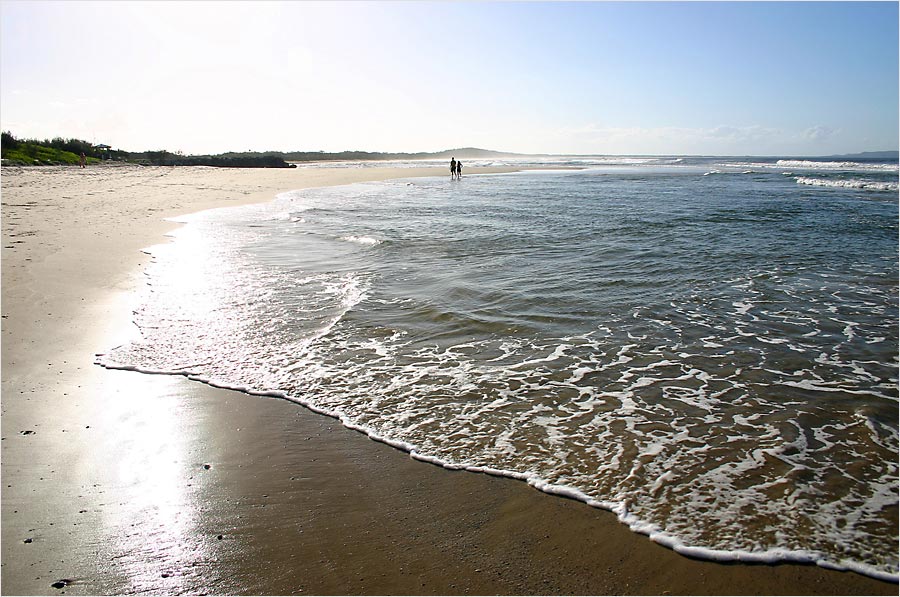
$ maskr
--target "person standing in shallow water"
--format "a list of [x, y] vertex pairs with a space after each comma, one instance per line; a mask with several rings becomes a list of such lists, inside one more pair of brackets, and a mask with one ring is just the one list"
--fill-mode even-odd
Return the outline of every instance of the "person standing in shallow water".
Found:
[[456, 166], [456, 174], [457, 180], [461, 180], [461, 174], [462, 166], [461, 161], [457, 161]]
[[457, 163], [454, 156], [453, 158], [452, 156], [450, 164], [451, 180], [453, 180], [457, 172]]

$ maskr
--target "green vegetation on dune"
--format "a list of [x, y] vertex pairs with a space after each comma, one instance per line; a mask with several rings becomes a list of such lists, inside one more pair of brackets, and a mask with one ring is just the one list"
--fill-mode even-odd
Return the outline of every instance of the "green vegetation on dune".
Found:
[[18, 139], [8, 132], [2, 132], [2, 157], [4, 165], [77, 165], [80, 161], [80, 153], [84, 153], [89, 164], [94, 164], [108, 160], [148, 165], [177, 166], [195, 166], [199, 165], [221, 167], [260, 168], [285, 168], [294, 167], [279, 156], [270, 155], [243, 154], [187, 156], [162, 150], [142, 152], [130, 152], [119, 150], [113, 150], [107, 146], [94, 145], [84, 140], [56, 138], [50, 140]]
[[[79, 143], [83, 143], [89, 147], [89, 143], [72, 140], [65, 140], [60, 138], [49, 141], [40, 142], [33, 140], [26, 140], [20, 141], [16, 139], [9, 133], [2, 133], [2, 159], [12, 164], [31, 165], [76, 165], [80, 163], [80, 154], [83, 150]], [[98, 158], [92, 156], [87, 158], [88, 163], [95, 163], [100, 162]]]
[[[2, 155], [2, 159], [14, 164], [29, 165], [59, 165], [63, 164], [72, 165], [76, 165], [80, 163], [80, 156], [70, 152], [55, 149], [33, 144], [24, 144], [15, 150], [3, 150]], [[87, 163], [98, 163], [100, 160], [96, 158], [87, 158]]]
[[250, 154], [191, 155], [187, 156], [161, 150], [138, 153], [130, 153], [127, 161], [141, 164], [171, 166], [202, 166], [248, 168], [285, 168], [294, 167], [279, 156], [268, 154], [264, 155]]

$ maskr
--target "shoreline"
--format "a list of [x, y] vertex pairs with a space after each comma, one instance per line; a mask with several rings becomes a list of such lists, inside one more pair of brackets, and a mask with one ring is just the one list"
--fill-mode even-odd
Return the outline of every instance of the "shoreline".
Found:
[[[613, 513], [535, 490], [515, 480], [431, 466], [289, 401], [248, 395], [175, 377], [106, 370], [93, 364], [93, 356], [131, 329], [128, 301], [149, 258], [140, 252], [180, 225], [167, 219], [212, 208], [273, 200], [278, 193], [297, 189], [420, 176], [446, 176], [446, 168], [319, 168], [264, 170], [110, 166], [101, 168], [51, 167], [3, 168], [3, 394], [2, 593], [49, 594], [53, 582], [67, 580], [64, 591], [79, 594], [162, 592], [269, 594], [508, 594], [512, 593], [671, 594], [895, 594], [897, 584], [809, 565], [716, 563], [683, 557], [622, 525]], [[511, 172], [517, 168], [472, 169], [466, 173]]]

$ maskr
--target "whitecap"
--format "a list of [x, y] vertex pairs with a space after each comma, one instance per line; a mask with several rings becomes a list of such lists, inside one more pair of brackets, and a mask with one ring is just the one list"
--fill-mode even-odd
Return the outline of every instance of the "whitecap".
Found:
[[784, 168], [793, 168], [811, 170], [824, 170], [833, 171], [837, 170], [866, 171], [898, 172], [898, 163], [892, 163], [888, 164], [882, 163], [864, 163], [848, 161], [823, 161], [801, 160], [778, 160], [775, 167]]
[[349, 236], [340, 237], [340, 240], [351, 242], [362, 245], [371, 246], [380, 245], [382, 241], [370, 236], [363, 236], [351, 235]]
[[806, 177], [796, 177], [796, 182], [803, 185], [814, 186], [838, 188], [845, 188], [878, 191], [894, 192], [898, 191], [898, 182], [893, 182], [873, 181], [861, 179], [825, 179]]

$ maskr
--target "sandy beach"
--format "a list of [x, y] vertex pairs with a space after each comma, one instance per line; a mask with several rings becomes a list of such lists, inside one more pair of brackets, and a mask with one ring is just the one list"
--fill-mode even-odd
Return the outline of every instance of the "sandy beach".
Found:
[[[523, 482], [431, 466], [290, 402], [218, 389], [181, 378], [107, 370], [94, 364], [94, 355], [122, 343], [135, 332], [130, 313], [149, 257], [140, 250], [163, 241], [176, 224], [166, 219], [210, 208], [268, 201], [288, 190], [417, 176], [447, 176], [446, 168], [359, 168], [235, 169], [104, 166], [89, 167], [2, 168], [2, 564], [2, 594], [297, 594], [772, 594], [896, 594], [898, 585], [816, 566], [723, 564], [686, 558], [628, 530], [611, 513], [537, 491]], [[465, 175], [508, 171], [472, 167]]]

